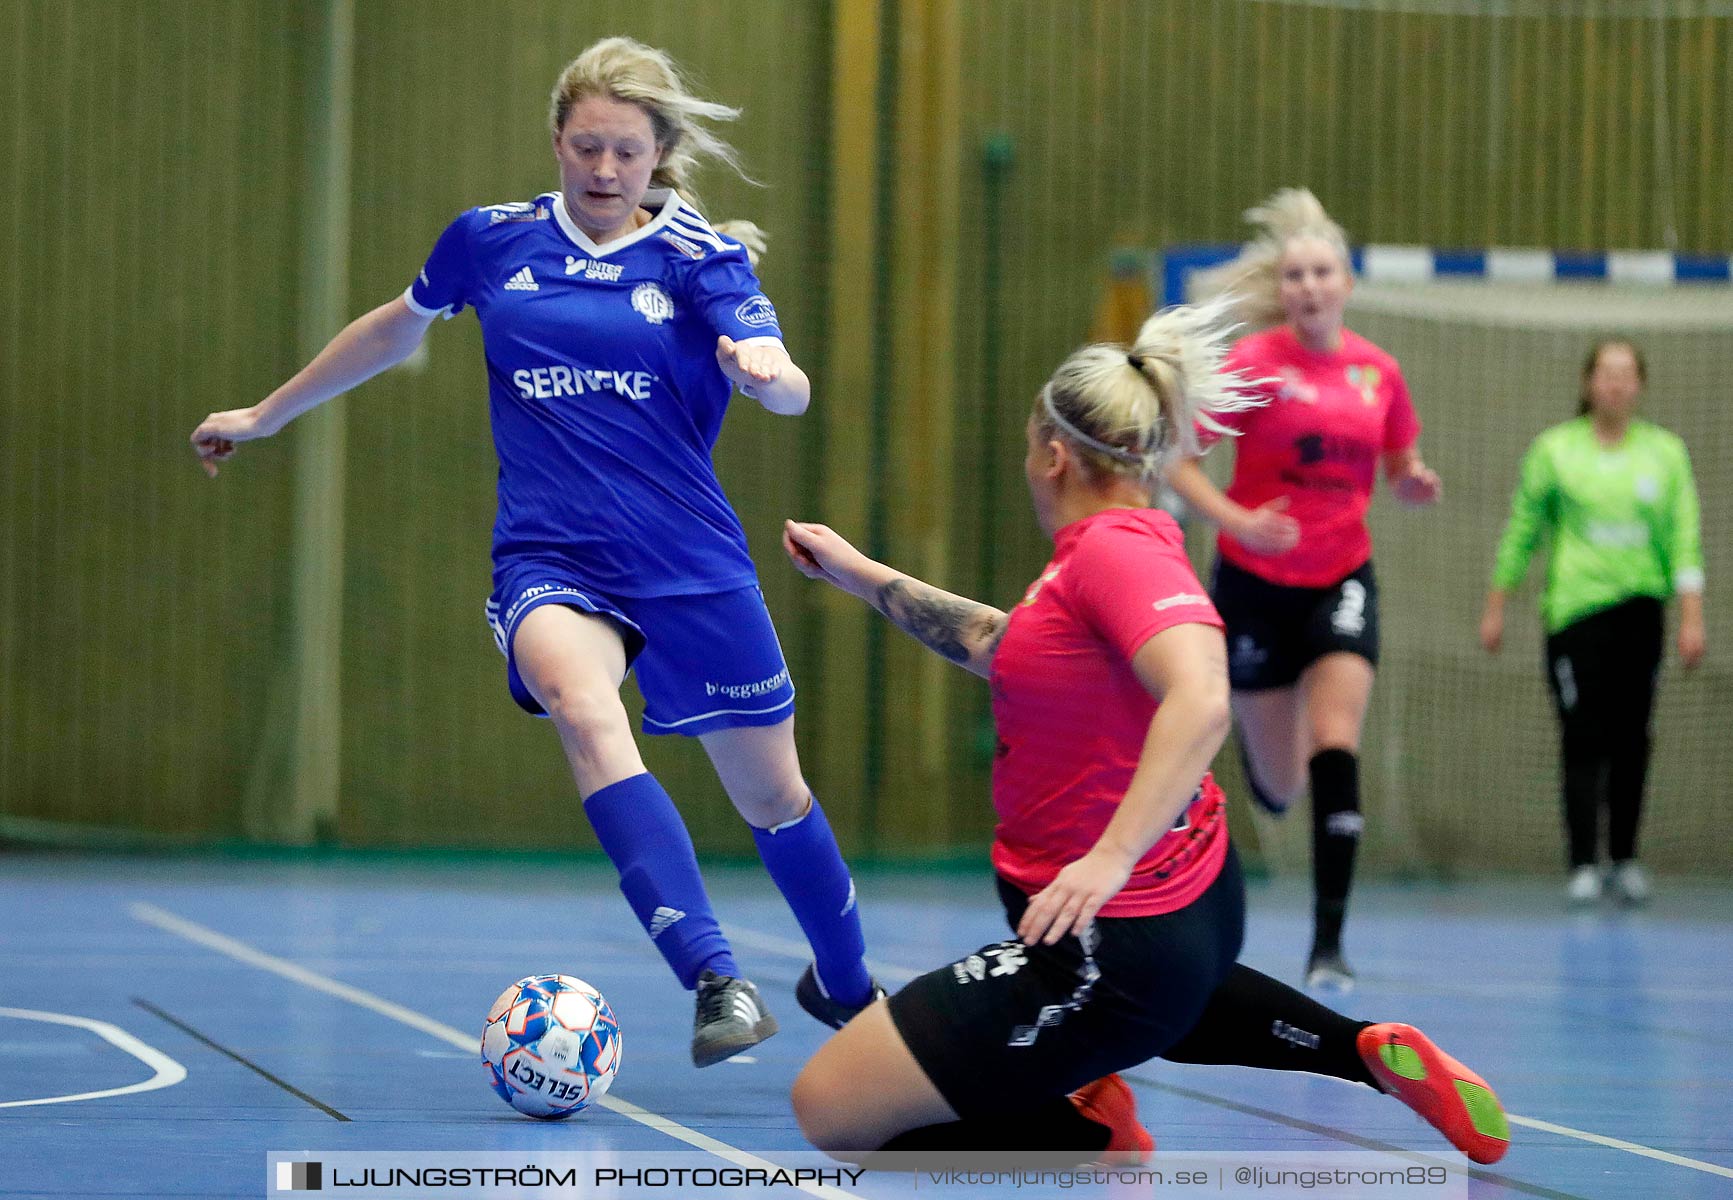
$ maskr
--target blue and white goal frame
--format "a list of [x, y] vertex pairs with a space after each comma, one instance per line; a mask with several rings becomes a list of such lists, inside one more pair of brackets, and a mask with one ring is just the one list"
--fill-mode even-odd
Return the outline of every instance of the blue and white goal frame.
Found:
[[[1599, 281], [1663, 286], [1678, 283], [1727, 284], [1733, 281], [1733, 257], [1679, 254], [1663, 251], [1578, 252], [1517, 248], [1446, 249], [1409, 245], [1364, 245], [1350, 250], [1355, 274], [1372, 283], [1422, 283], [1448, 279], [1479, 279], [1498, 282], [1547, 283], [1558, 281]], [[1162, 307], [1183, 302], [1190, 273], [1229, 261], [1238, 253], [1239, 245], [1172, 245], [1159, 253], [1154, 268]]]

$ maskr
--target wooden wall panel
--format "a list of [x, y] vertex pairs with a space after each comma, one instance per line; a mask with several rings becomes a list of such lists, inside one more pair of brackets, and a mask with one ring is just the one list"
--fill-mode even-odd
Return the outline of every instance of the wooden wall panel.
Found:
[[[790, 513], [878, 529], [887, 558], [1004, 605], [1045, 560], [1017, 467], [1029, 400], [1054, 364], [1086, 335], [1114, 250], [1239, 237], [1239, 212], [1279, 185], [1309, 183], [1360, 241], [1733, 250], [1733, 20], [1722, 3], [1682, 2], [1657, 22], [1645, 4], [1171, 0], [670, 0], [640, 7], [528, 0], [501, 9], [452, 0], [358, 3], [350, 295], [357, 312], [402, 290], [446, 220], [467, 205], [530, 196], [554, 184], [543, 111], [559, 66], [601, 33], [626, 32], [671, 50], [707, 93], [746, 109], [729, 133], [764, 189], [712, 172], [702, 186], [710, 215], [752, 217], [773, 235], [763, 273], [797, 358], [820, 385], [812, 415], [791, 422], [739, 404], [718, 447], [718, 468], [745, 521], [802, 698], [802, 752], [846, 846], [902, 851], [980, 841], [989, 829], [984, 688], [870, 628], [865, 612], [783, 568], [775, 528]], [[16, 0], [0, 9], [0, 308], [10, 339], [0, 358], [0, 814], [209, 838], [235, 836], [287, 645], [291, 440], [247, 449], [214, 485], [197, 473], [183, 440], [203, 412], [254, 401], [293, 370], [303, 211], [305, 82], [315, 2]], [[349, 400], [341, 839], [360, 845], [589, 845], [552, 732], [512, 709], [482, 618], [493, 488], [479, 333], [468, 315], [433, 332], [425, 361], [370, 384]], [[709, 851], [750, 848], [696, 747], [658, 739], [647, 750]]]
[[185, 439], [208, 410], [250, 402], [290, 369], [295, 312], [300, 31], [291, 8], [200, 0], [113, 5], [92, 0], [17, 0], [0, 9], [0, 327], [7, 331], [0, 355], [0, 817], [126, 827], [172, 836], [230, 836], [239, 832], [238, 803], [263, 718], [267, 663], [280, 643], [284, 582], [276, 558], [287, 537], [287, 455], [250, 452], [213, 484], [198, 470]]

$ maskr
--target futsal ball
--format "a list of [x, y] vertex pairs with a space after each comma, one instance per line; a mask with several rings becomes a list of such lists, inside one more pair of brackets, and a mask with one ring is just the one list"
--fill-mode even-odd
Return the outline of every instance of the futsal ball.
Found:
[[543, 1119], [563, 1119], [583, 1111], [606, 1094], [618, 1070], [622, 1049], [619, 1024], [600, 992], [584, 981], [566, 974], [529, 975], [505, 989], [489, 1010], [481, 1039], [481, 1052], [493, 1091], [521, 1113]]

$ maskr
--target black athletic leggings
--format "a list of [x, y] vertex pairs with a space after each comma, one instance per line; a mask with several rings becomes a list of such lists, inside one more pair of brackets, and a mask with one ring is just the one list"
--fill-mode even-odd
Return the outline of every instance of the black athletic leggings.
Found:
[[1662, 603], [1642, 596], [1592, 614], [1549, 636], [1546, 643], [1547, 672], [1561, 729], [1562, 797], [1571, 868], [1597, 863], [1599, 814], [1603, 801], [1608, 811], [1608, 855], [1614, 863], [1634, 858], [1651, 745], [1650, 730], [1657, 674], [1662, 656]]
[[[1131, 1068], [1156, 1055], [1176, 1062], [1235, 1065], [1326, 1074], [1377, 1087], [1356, 1047], [1363, 1022], [1341, 1015], [1274, 979], [1233, 961], [1243, 937], [1244, 894], [1237, 856], [1230, 844], [1220, 877], [1194, 902], [1167, 915], [1099, 919], [1088, 948], [1073, 935], [1052, 946], [1000, 942], [916, 979], [890, 1000], [891, 1018], [918, 1064], [961, 1119], [900, 1133], [881, 1148], [887, 1151], [995, 1150], [1100, 1150], [1107, 1130], [1079, 1116], [1064, 1094], [1110, 1072]], [[1014, 930], [1030, 898], [1001, 879], [1000, 895]]]

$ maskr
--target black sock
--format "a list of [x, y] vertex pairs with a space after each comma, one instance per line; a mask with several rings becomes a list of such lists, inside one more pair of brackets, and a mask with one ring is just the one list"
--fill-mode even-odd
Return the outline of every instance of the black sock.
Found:
[[1312, 795], [1315, 920], [1314, 954], [1340, 953], [1340, 939], [1350, 891], [1355, 855], [1363, 825], [1360, 807], [1357, 755], [1345, 748], [1332, 748], [1319, 751], [1308, 761]]
[[[1024, 1152], [1046, 1158], [1075, 1153], [1079, 1162], [1091, 1161], [1106, 1149], [1111, 1136], [1110, 1128], [1084, 1116], [1067, 1097], [1062, 1096], [1037, 1102], [1013, 1114], [959, 1120], [910, 1129], [890, 1139], [880, 1149], [880, 1153], [990, 1152], [996, 1154]], [[863, 1166], [874, 1166], [870, 1158]]]
[[1355, 1046], [1357, 1034], [1369, 1023], [1341, 1015], [1291, 987], [1241, 964], [1236, 964], [1208, 1001], [1204, 1014], [1188, 1034], [1160, 1056], [1171, 1061], [1217, 1065], [1240, 1065], [1273, 1070], [1303, 1071], [1327, 1075], [1377, 1087]]

